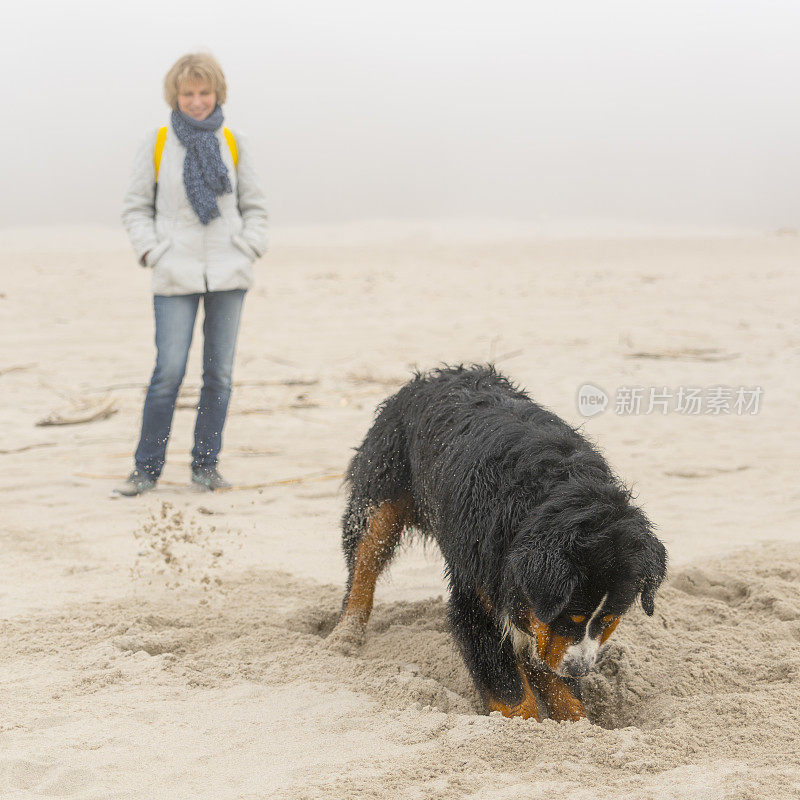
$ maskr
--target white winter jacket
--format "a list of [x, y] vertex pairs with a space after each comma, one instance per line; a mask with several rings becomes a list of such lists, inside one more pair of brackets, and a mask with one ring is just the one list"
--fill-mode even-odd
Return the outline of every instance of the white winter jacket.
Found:
[[156, 187], [154, 156], [157, 130], [148, 135], [137, 153], [121, 217], [140, 263], [152, 268], [152, 292], [161, 295], [176, 295], [249, 288], [253, 280], [252, 262], [267, 250], [267, 215], [264, 196], [259, 186], [247, 141], [234, 131], [238, 152], [238, 168], [234, 168], [232, 156], [221, 126], [217, 133], [222, 159], [227, 167], [233, 191], [216, 197], [221, 216], [203, 226], [189, 202], [183, 183], [183, 165], [186, 150], [169, 124]]

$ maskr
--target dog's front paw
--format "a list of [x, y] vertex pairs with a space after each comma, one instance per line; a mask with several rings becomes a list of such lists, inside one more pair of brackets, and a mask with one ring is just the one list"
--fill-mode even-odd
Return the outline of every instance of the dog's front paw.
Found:
[[578, 699], [572, 696], [560, 696], [550, 701], [549, 708], [551, 719], [561, 722], [564, 721], [577, 721], [586, 717], [586, 713], [582, 704]]
[[587, 717], [582, 703], [570, 690], [568, 686], [558, 679], [554, 679], [549, 683], [545, 692], [545, 698], [550, 718], [556, 721], [576, 721]]

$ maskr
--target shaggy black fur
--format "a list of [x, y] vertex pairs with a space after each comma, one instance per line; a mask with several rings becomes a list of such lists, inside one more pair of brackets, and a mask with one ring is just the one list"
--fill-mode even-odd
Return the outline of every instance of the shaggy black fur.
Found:
[[666, 573], [666, 553], [645, 514], [631, 503], [631, 493], [619, 481], [595, 446], [554, 414], [541, 407], [490, 366], [456, 367], [419, 374], [379, 407], [374, 422], [348, 468], [350, 497], [343, 519], [343, 546], [349, 570], [348, 591], [352, 580], [356, 548], [365, 531], [371, 511], [384, 501], [411, 499], [410, 525], [437, 542], [445, 559], [451, 594], [449, 606], [453, 633], [479, 691], [513, 705], [520, 701], [522, 688], [515, 655], [501, 628], [504, 615], [525, 631], [530, 610], [558, 636], [578, 636], [570, 615], [591, 613], [607, 594], [603, 613], [622, 615], [639, 595], [646, 614], [654, 614], [654, 596]]

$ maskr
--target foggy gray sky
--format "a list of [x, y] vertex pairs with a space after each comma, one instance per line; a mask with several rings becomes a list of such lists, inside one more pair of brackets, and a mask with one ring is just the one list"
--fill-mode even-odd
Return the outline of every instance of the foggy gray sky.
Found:
[[792, 2], [602, 2], [507, 2], [318, 0], [206, 2], [33, 2], [8, 8], [0, 40], [6, 88], [0, 226], [43, 223], [118, 224], [120, 206], [135, 149], [147, 131], [167, 122], [168, 110], [160, 96], [163, 75], [180, 54], [199, 49], [211, 50], [221, 62], [229, 82], [226, 122], [249, 136], [268, 197], [273, 224], [332, 223], [365, 219], [621, 220], [634, 222], [768, 228], [800, 225], [800, 115], [798, 101], [800, 3]]

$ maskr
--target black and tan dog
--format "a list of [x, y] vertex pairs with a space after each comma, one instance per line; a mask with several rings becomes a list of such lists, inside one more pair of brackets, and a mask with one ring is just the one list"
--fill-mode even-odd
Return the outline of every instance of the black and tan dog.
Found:
[[489, 710], [540, 719], [537, 696], [544, 701], [549, 716], [556, 720], [579, 719], [585, 714], [575, 691], [577, 679], [592, 669], [599, 651], [638, 596], [647, 615], [654, 614], [654, 596], [666, 573], [666, 553], [644, 513], [630, 502], [631, 496], [593, 445], [558, 417], [541, 407], [491, 367], [449, 368], [418, 375], [379, 407], [375, 421], [349, 465], [350, 498], [343, 519], [343, 544], [349, 575], [341, 616], [331, 642], [359, 642], [371, 611], [376, 580], [392, 556], [403, 530], [413, 528], [434, 539], [443, 553], [450, 585], [449, 622], [468, 668]]

